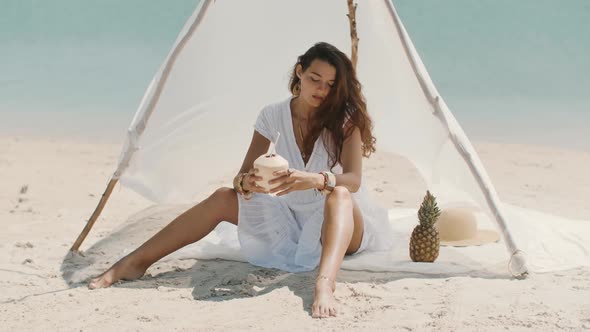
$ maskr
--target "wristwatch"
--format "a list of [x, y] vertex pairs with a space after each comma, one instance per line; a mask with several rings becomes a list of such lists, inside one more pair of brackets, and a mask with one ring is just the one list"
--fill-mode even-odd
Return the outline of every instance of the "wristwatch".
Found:
[[322, 171], [324, 172], [320, 172], [325, 176], [324, 189], [322, 190], [322, 194], [326, 195], [330, 193], [334, 190], [334, 188], [336, 185], [336, 179], [335, 175], [331, 172], [327, 171]]

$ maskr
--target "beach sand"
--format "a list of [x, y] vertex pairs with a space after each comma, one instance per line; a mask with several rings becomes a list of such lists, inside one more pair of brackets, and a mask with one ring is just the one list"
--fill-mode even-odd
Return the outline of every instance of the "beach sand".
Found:
[[[119, 283], [108, 289], [89, 291], [86, 286], [88, 278], [106, 269], [122, 254], [120, 243], [134, 247], [161, 228], [158, 220], [151, 222], [149, 216], [151, 203], [125, 188], [117, 187], [104, 211], [82, 247], [87, 256], [67, 257], [68, 250], [94, 209], [116, 165], [121, 145], [46, 138], [0, 137], [0, 290], [0, 330], [211, 330], [275, 330], [500, 331], [546, 331], [565, 330], [578, 331], [590, 329], [590, 268], [531, 275], [523, 281], [508, 276], [488, 278], [465, 275], [425, 275], [410, 273], [378, 273], [362, 271], [340, 271], [336, 294], [340, 313], [336, 318], [316, 320], [310, 316], [315, 272], [295, 274], [256, 267], [246, 263], [220, 260], [173, 259], [154, 264], [141, 280]], [[573, 218], [590, 220], [590, 179], [587, 170], [590, 160], [589, 152], [525, 145], [478, 143], [476, 147], [503, 201], [515, 205]], [[392, 155], [378, 153], [364, 163], [365, 179], [376, 200], [385, 206], [418, 207], [424, 192], [424, 184], [408, 162]]]

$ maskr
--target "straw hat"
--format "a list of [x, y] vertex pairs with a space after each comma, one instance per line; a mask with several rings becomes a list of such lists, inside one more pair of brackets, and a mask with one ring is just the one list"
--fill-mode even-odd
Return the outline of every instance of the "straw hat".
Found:
[[467, 246], [475, 246], [498, 241], [500, 236], [496, 231], [490, 230], [481, 230], [477, 229], [477, 223], [475, 214], [471, 209], [461, 208], [447, 208], [442, 210], [441, 214], [438, 220], [435, 224], [439, 232], [440, 240], [440, 244], [444, 246], [456, 246], [460, 247]]

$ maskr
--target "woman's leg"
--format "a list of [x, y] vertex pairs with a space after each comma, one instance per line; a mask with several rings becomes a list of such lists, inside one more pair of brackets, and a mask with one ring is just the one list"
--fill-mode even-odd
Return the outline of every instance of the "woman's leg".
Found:
[[92, 280], [89, 284], [90, 289], [107, 287], [119, 280], [131, 280], [139, 278], [144, 274], [148, 267], [163, 257], [185, 246], [201, 239], [211, 232], [221, 221], [227, 221], [237, 225], [238, 221], [238, 202], [237, 193], [231, 188], [223, 187], [218, 189], [206, 199], [183, 213], [134, 251], [116, 263], [108, 270], [100, 276]]
[[326, 199], [321, 238], [322, 244], [322, 251], [319, 268], [318, 277], [315, 286], [315, 298], [312, 307], [312, 317], [327, 317], [336, 315], [336, 304], [333, 295], [335, 285], [334, 281], [339, 270], [345, 254], [351, 254], [355, 252], [359, 249], [362, 239], [364, 226], [364, 222], [359, 208], [351, 194], [346, 187], [336, 186]]

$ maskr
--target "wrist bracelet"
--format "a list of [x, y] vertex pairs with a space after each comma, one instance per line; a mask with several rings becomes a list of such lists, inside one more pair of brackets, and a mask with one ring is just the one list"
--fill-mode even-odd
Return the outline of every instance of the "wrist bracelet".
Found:
[[322, 174], [324, 178], [324, 181], [322, 189], [319, 191], [322, 191], [326, 189], [329, 179], [328, 180], [328, 175], [324, 172], [320, 172], [320, 174]]
[[237, 176], [237, 181], [234, 182], [234, 188], [237, 192], [243, 196], [243, 198], [247, 200], [251, 198], [253, 193], [250, 191], [244, 189], [243, 186], [243, 181], [244, 177], [249, 173], [242, 173]]
[[323, 171], [320, 173], [324, 175], [324, 188], [320, 192], [324, 195], [331, 193], [336, 185], [336, 179], [334, 174], [328, 171]]
[[242, 175], [240, 179], [240, 187], [242, 191], [243, 198], [247, 200], [251, 198], [253, 193], [251, 191], [243, 189], [243, 182], [244, 178], [250, 173], [242, 173]]
[[234, 189], [237, 193], [241, 193], [241, 189], [239, 184], [241, 180], [241, 173], [237, 175], [236, 175], [233, 180], [233, 187]]
[[323, 172], [321, 172], [317, 173], [323, 176], [323, 186], [320, 190], [320, 188], [314, 188], [316, 195], [322, 194], [323, 196], [323, 191], [326, 187], [328, 180], [328, 175]]

